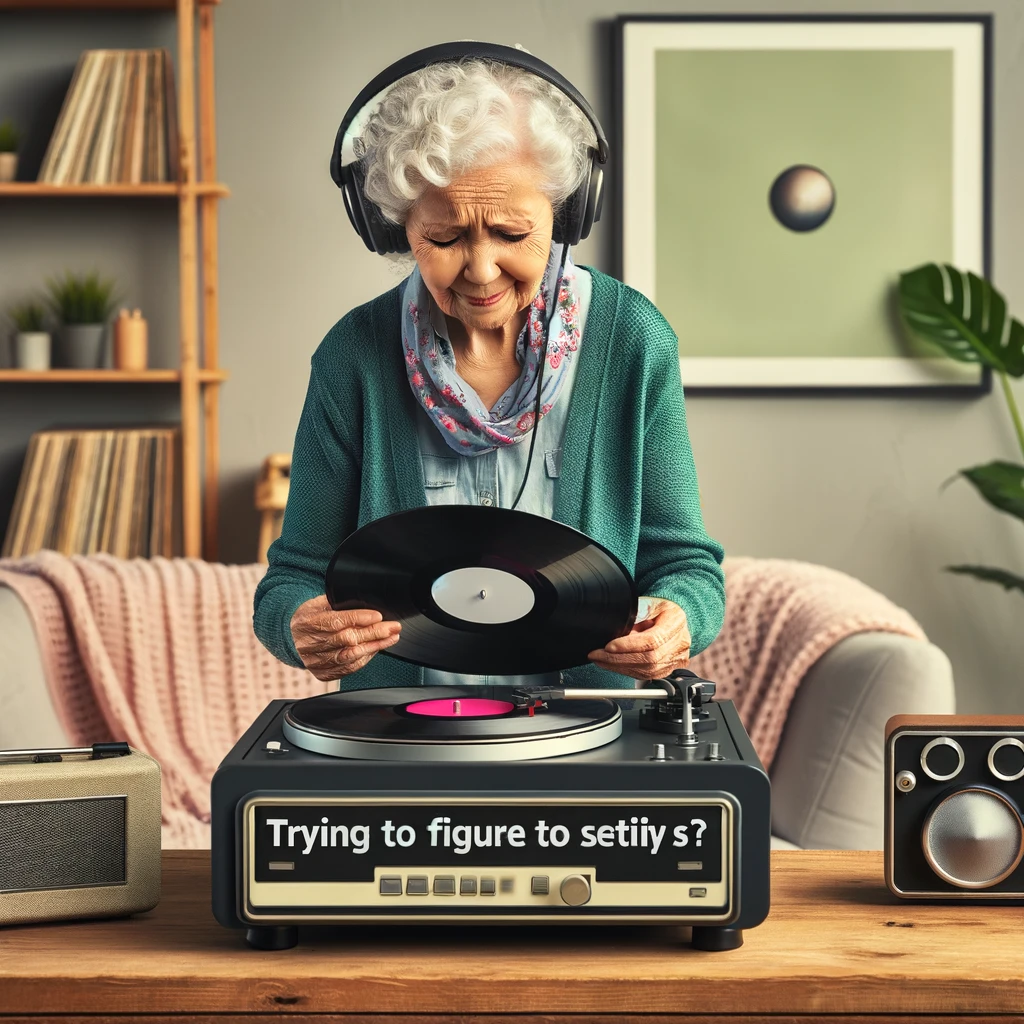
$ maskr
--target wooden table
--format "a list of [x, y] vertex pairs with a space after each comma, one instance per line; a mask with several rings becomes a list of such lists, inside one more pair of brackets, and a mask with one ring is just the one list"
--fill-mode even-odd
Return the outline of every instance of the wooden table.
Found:
[[748, 931], [742, 949], [721, 953], [694, 952], [680, 942], [680, 929], [554, 927], [414, 929], [372, 927], [321, 934], [307, 929], [298, 948], [272, 954], [246, 948], [241, 934], [216, 925], [209, 908], [208, 853], [165, 852], [163, 901], [154, 911], [133, 919], [0, 929], [0, 1024], [32, 1014], [33, 1024], [57, 1017], [65, 1024], [114, 1021], [114, 1015], [144, 1015], [153, 1022], [216, 1020], [221, 1024], [259, 1024], [262, 1015], [287, 1015], [287, 1024], [325, 1023], [321, 1013], [374, 1024], [466, 1021], [479, 1014], [491, 1024], [550, 1022], [614, 1021], [645, 1013], [645, 1024], [688, 1020], [766, 1022], [782, 1024], [811, 1016], [856, 1024], [864, 1014], [875, 1024], [917, 1013], [914, 1024], [927, 1024], [961, 1014], [986, 1015], [981, 1021], [1024, 1020], [1024, 908], [972, 905], [928, 906], [898, 902], [884, 887], [880, 852], [773, 852], [773, 910], [764, 925]]

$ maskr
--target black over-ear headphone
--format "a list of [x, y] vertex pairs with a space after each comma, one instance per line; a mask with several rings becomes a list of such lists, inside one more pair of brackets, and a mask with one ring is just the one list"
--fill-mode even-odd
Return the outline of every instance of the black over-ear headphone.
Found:
[[468, 59], [490, 60], [526, 70], [549, 82], [567, 95], [586, 116], [596, 132], [597, 148], [592, 150], [589, 174], [556, 215], [553, 230], [553, 242], [574, 245], [589, 234], [591, 227], [600, 217], [603, 200], [603, 167], [607, 162], [609, 150], [605, 134], [589, 103], [565, 78], [549, 65], [523, 50], [484, 42], [450, 42], [421, 49], [390, 65], [362, 89], [347, 111], [338, 130], [330, 163], [331, 177], [341, 190], [349, 219], [369, 250], [380, 254], [408, 252], [410, 248], [404, 227], [388, 221], [378, 207], [366, 197], [363, 190], [365, 169], [362, 159], [342, 165], [342, 146], [347, 131], [363, 107], [379, 94], [402, 78], [431, 64]]

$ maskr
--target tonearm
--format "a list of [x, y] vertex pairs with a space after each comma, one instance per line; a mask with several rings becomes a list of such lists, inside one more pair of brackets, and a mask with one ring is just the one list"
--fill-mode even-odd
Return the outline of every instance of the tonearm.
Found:
[[697, 745], [697, 723], [708, 715], [700, 708], [715, 697], [716, 683], [701, 678], [688, 669], [677, 669], [666, 678], [647, 681], [635, 689], [578, 688], [557, 686], [522, 686], [512, 690], [511, 699], [517, 706], [526, 708], [541, 706], [547, 701], [556, 699], [575, 700], [591, 699], [632, 700], [647, 700], [653, 703], [640, 712], [641, 724], [646, 728], [677, 734], [679, 746]]

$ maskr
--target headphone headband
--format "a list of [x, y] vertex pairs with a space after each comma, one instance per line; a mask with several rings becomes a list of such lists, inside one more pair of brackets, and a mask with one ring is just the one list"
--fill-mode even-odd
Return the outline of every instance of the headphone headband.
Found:
[[348, 169], [342, 165], [342, 144], [347, 131], [364, 106], [385, 89], [406, 76], [433, 64], [469, 59], [490, 60], [519, 68], [534, 74], [555, 86], [572, 100], [588, 119], [595, 131], [597, 142], [597, 164], [606, 164], [609, 151], [607, 138], [591, 106], [582, 94], [558, 72], [548, 64], [523, 50], [494, 43], [467, 41], [442, 43], [416, 51], [395, 62], [381, 72], [361, 90], [347, 111], [339, 127], [331, 160], [330, 169], [332, 178], [340, 188], [345, 182], [344, 172]]

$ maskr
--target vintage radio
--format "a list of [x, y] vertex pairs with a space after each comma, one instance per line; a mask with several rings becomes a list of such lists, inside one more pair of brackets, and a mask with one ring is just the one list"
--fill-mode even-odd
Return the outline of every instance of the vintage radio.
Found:
[[1024, 716], [895, 716], [887, 722], [885, 756], [885, 875], [887, 885], [895, 895], [908, 898], [1024, 901], [1024, 825], [1020, 811], [1024, 800]]
[[155, 760], [123, 743], [102, 743], [82, 748], [0, 751], [0, 924], [127, 915], [153, 908], [160, 898], [161, 817], [160, 768]]

